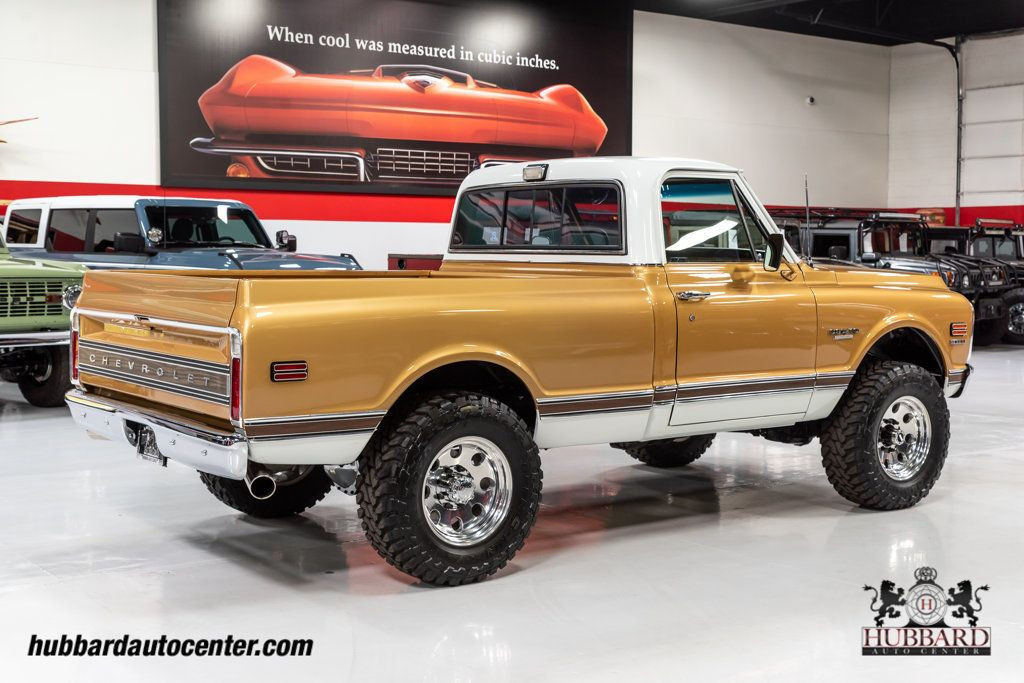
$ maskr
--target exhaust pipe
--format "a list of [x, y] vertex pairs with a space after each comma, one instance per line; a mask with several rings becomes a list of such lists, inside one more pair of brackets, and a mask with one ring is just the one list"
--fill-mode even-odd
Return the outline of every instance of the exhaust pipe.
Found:
[[258, 500], [266, 500], [273, 496], [276, 491], [279, 479], [282, 480], [287, 477], [285, 473], [272, 473], [262, 468], [249, 468], [244, 479], [246, 485], [251, 495]]

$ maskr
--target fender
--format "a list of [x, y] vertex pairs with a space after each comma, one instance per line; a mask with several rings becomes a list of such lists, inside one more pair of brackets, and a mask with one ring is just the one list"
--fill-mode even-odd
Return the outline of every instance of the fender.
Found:
[[924, 336], [933, 355], [933, 359], [939, 367], [943, 378], [953, 363], [947, 350], [940, 341], [941, 335], [928, 320], [912, 315], [897, 315], [884, 317], [866, 334], [849, 369], [854, 370], [859, 369], [870, 351], [875, 348], [879, 341], [891, 333], [901, 329], [910, 329]]

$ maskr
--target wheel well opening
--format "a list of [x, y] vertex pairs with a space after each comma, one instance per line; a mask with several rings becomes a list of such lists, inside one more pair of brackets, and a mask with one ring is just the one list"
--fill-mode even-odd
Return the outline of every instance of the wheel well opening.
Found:
[[396, 405], [404, 404], [417, 399], [427, 394], [453, 390], [471, 390], [489, 396], [506, 404], [521, 417], [532, 433], [536, 423], [536, 405], [528, 388], [513, 372], [499, 365], [483, 361], [463, 361], [435, 368], [416, 380], [402, 395]]
[[905, 327], [891, 331], [878, 340], [867, 353], [866, 358], [897, 361], [911, 363], [922, 367], [933, 375], [941, 387], [944, 383], [946, 370], [940, 353], [932, 340], [923, 332], [915, 328]]

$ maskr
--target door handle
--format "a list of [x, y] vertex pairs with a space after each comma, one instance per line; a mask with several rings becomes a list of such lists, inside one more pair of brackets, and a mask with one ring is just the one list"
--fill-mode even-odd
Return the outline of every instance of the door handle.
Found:
[[676, 293], [676, 298], [685, 301], [702, 301], [711, 296], [711, 292], [691, 291], [681, 291]]

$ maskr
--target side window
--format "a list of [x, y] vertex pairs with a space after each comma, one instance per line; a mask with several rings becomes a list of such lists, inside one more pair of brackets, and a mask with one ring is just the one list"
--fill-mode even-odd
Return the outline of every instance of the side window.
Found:
[[756, 260], [734, 192], [731, 181], [708, 179], [675, 179], [664, 182], [661, 191], [661, 204], [667, 261], [688, 263], [717, 262], [744, 262]]
[[480, 247], [540, 250], [622, 250], [623, 242], [619, 194], [616, 187], [608, 185], [542, 185], [534, 187], [521, 187], [464, 193], [460, 200], [452, 241], [453, 249]]
[[39, 232], [42, 213], [41, 209], [19, 209], [11, 213], [8, 222], [6, 237], [9, 243], [30, 244], [35, 243]]
[[114, 241], [116, 233], [129, 232], [135, 234], [140, 234], [140, 227], [135, 211], [131, 209], [101, 209], [96, 211], [95, 225], [91, 248], [92, 252], [114, 252]]
[[57, 209], [51, 211], [46, 236], [46, 245], [49, 250], [61, 252], [85, 252], [86, 237], [89, 215], [89, 211], [85, 209]]

